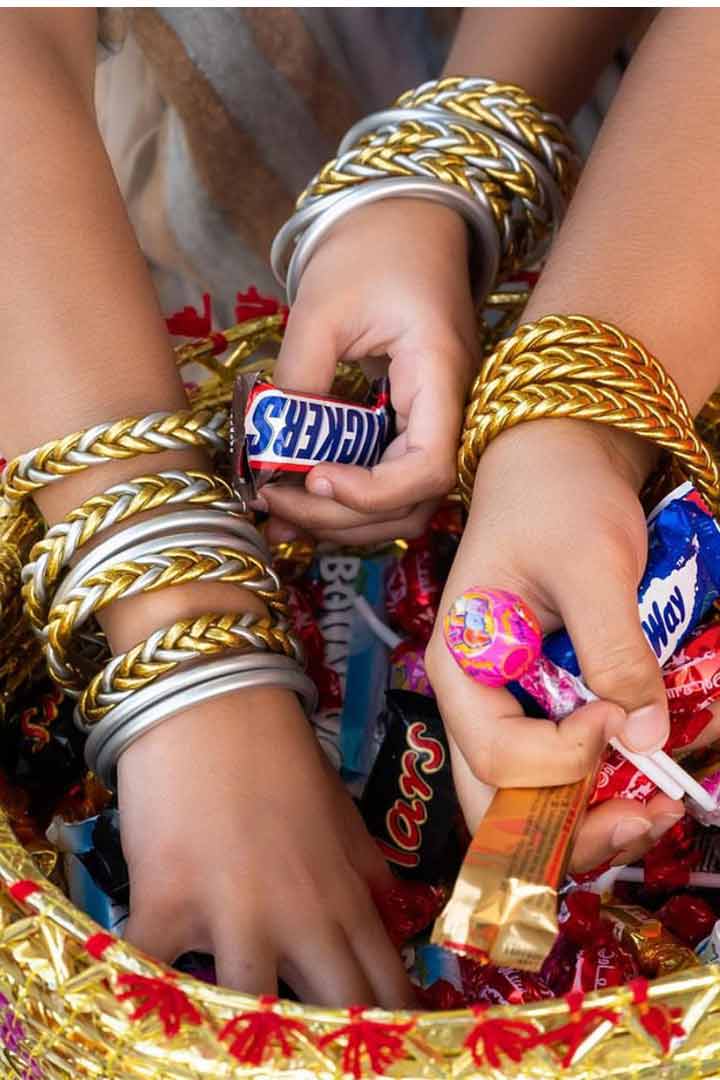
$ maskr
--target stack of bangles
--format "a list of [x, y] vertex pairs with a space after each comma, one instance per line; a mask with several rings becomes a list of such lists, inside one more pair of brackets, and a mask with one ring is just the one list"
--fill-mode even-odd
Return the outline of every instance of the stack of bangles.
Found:
[[718, 510], [720, 496], [718, 468], [711, 451], [697, 433], [692, 414], [678, 387], [653, 355], [640, 342], [613, 325], [584, 315], [550, 315], [520, 326], [484, 360], [472, 387], [461, 440], [458, 463], [459, 492], [467, 506], [470, 502], [479, 460], [491, 441], [508, 428], [536, 419], [569, 418], [595, 422], [629, 432], [651, 443], [668, 454], [674, 467], [695, 485], [715, 514]]
[[[225, 693], [252, 687], [282, 687], [299, 694], [309, 714], [317, 704], [314, 685], [302, 670], [301, 647], [289, 629], [286, 595], [272, 567], [266, 544], [224, 479], [198, 470], [169, 470], [113, 485], [72, 511], [34, 544], [22, 572], [25, 615], [43, 648], [51, 676], [76, 700], [75, 721], [87, 734], [86, 763], [108, 787], [114, 787], [118, 758], [135, 740], [168, 717]], [[227, 410], [162, 413], [103, 424], [32, 450], [6, 464], [0, 492], [13, 507], [43, 486], [104, 462], [167, 450], [200, 447], [211, 453], [227, 451]], [[213, 613], [185, 619], [158, 630], [126, 652], [112, 657], [94, 617], [115, 600], [194, 581], [230, 581], [262, 598], [269, 615]], [[149, 510], [155, 515], [137, 522], [128, 520]]]
[[497, 282], [540, 261], [559, 225], [579, 174], [579, 160], [566, 125], [519, 87], [481, 78], [450, 77], [429, 82], [400, 96], [391, 108], [362, 119], [343, 138], [336, 157], [320, 170], [297, 200], [296, 211], [275, 236], [271, 256], [275, 277], [286, 287], [289, 304], [294, 302], [302, 274], [316, 249], [333, 226], [353, 210], [382, 199], [403, 197], [429, 200], [456, 210], [468, 224], [474, 243], [472, 251], [473, 286], [479, 303]]

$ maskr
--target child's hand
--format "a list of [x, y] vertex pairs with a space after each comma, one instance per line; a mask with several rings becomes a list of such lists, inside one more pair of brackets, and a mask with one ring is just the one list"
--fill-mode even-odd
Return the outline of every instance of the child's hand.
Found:
[[303, 999], [335, 1006], [366, 1003], [392, 1007], [412, 1006], [414, 998], [397, 952], [388, 941], [370, 894], [393, 884], [390, 872], [320, 750], [296, 699], [285, 691], [249, 690], [207, 704], [163, 724], [131, 746], [118, 763], [123, 845], [131, 875], [131, 913], [127, 937], [147, 952], [169, 962], [192, 949], [215, 953], [219, 982], [252, 993], [276, 993], [278, 975]]
[[[565, 624], [574, 644], [586, 683], [602, 700], [579, 710], [559, 724], [527, 718], [508, 691], [481, 687], [460, 671], [444, 643], [441, 618], [427, 653], [428, 672], [451, 737], [455, 777], [470, 829], [478, 823], [487, 804], [487, 788], [477, 780], [504, 787], [560, 784], [577, 780], [593, 768], [609, 738], [617, 734], [634, 751], [651, 751], [664, 745], [669, 726], [665, 693], [658, 663], [642, 632], [638, 616], [636, 591], [646, 563], [646, 524], [636, 493], [644, 473], [640, 440], [569, 419], [529, 422], [505, 433], [490, 445], [478, 468], [470, 518], [445, 590], [441, 611], [443, 616], [457, 596], [473, 585], [505, 587], [523, 597], [538, 614], [544, 633]], [[659, 794], [646, 805], [615, 799], [589, 811], [574, 851], [573, 869], [588, 870], [610, 858], [618, 862], [633, 861], [682, 814], [682, 804]]]
[[476, 365], [476, 333], [469, 278], [467, 230], [463, 221], [451, 210], [422, 201], [394, 200], [357, 210], [337, 225], [315, 254], [304, 273], [275, 371], [276, 382], [288, 388], [323, 393], [329, 391], [338, 360], [390, 356], [391, 398], [396, 411], [397, 436], [373, 469], [323, 463], [308, 474], [305, 493], [296, 487], [266, 486], [261, 493], [274, 518], [269, 537], [278, 541], [303, 528], [321, 538], [349, 544], [373, 542], [420, 534], [437, 498], [446, 495], [455, 485], [457, 446], [466, 392]]

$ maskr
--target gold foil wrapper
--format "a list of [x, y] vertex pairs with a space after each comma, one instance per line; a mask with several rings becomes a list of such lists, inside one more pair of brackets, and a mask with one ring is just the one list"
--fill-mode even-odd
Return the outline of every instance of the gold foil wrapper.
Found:
[[700, 965], [700, 961], [693, 950], [683, 944], [668, 931], [660, 921], [642, 907], [635, 905], [604, 905], [601, 913], [613, 923], [615, 936], [635, 955], [642, 974], [649, 978], [657, 978]]
[[449, 902], [434, 925], [432, 942], [490, 960], [493, 964], [538, 972], [558, 935], [557, 890], [563, 880], [575, 836], [594, 785], [594, 773], [576, 783], [555, 787], [498, 790], [473, 838]]

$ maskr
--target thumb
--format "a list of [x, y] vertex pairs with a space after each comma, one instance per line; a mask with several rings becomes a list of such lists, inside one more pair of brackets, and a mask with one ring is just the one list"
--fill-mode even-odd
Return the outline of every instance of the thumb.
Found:
[[273, 372], [273, 380], [275, 384], [286, 389], [311, 393], [326, 393], [330, 389], [335, 375], [337, 360], [337, 345], [331, 323], [316, 306], [311, 317], [308, 313], [308, 305], [299, 300], [290, 312], [283, 341]]
[[625, 566], [616, 562], [608, 564], [604, 573], [602, 566], [577, 564], [572, 569], [565, 565], [564, 602], [560, 601], [560, 612], [576, 651], [583, 678], [591, 690], [601, 698], [619, 704], [628, 715], [618, 737], [628, 748], [637, 752], [651, 752], [664, 746], [669, 733], [668, 706], [660, 668], [657, 659], [642, 630], [637, 603], [637, 583], [632, 558], [627, 558]]

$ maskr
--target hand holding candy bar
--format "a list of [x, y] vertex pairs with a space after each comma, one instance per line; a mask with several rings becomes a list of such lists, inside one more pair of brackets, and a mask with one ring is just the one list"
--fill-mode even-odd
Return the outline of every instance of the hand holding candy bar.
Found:
[[329, 235], [304, 272], [273, 379], [288, 389], [327, 393], [332, 383], [338, 359], [362, 360], [370, 356], [390, 358], [391, 399], [396, 413], [397, 435], [378, 464], [369, 470], [353, 465], [322, 464], [308, 474], [305, 492], [277, 485], [264, 487], [261, 493], [275, 520], [270, 539], [286, 539], [293, 531], [308, 530], [320, 538], [355, 544], [420, 535], [437, 498], [446, 495], [455, 485], [455, 458], [465, 396], [476, 362], [476, 336], [467, 262], [465, 225], [453, 211], [426, 203], [395, 200], [355, 211]]
[[[464, 674], [451, 655], [438, 626], [426, 656], [428, 671], [450, 733], [458, 788], [472, 830], [484, 812], [488, 796], [474, 778], [502, 787], [560, 784], [575, 781], [593, 769], [606, 742], [617, 735], [630, 750], [650, 752], [663, 746], [668, 732], [667, 706], [660, 670], [638, 619], [637, 586], [646, 563], [647, 543], [644, 515], [636, 494], [641, 475], [618, 447], [623, 445], [596, 428], [578, 422], [557, 420], [523, 425], [491, 445], [479, 466], [468, 525], [447, 584], [442, 606], [447, 612], [457, 597], [479, 581], [521, 595], [538, 615], [544, 634], [564, 623], [574, 643], [585, 682], [602, 700], [583, 707], [557, 725], [525, 718], [508, 690], [479, 685]], [[680, 816], [681, 804], [659, 794], [645, 806], [614, 799], [588, 812], [574, 851], [573, 868], [586, 870], [608, 859], [631, 862]]]

